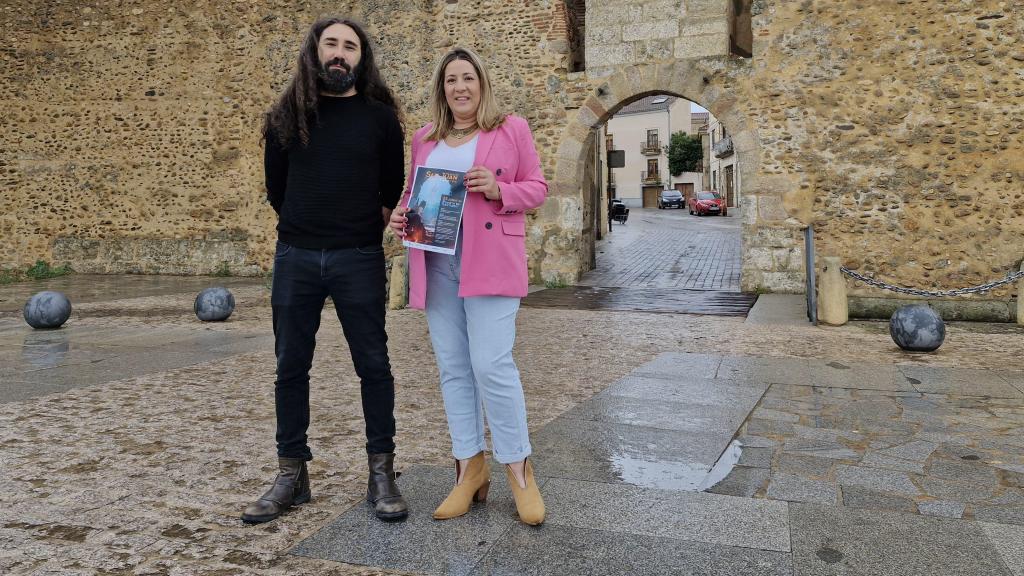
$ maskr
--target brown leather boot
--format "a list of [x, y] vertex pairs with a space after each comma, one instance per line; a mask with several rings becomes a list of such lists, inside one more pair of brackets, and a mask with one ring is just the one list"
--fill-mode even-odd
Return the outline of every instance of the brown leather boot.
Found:
[[279, 516], [290, 507], [308, 502], [311, 498], [310, 484], [305, 459], [278, 458], [280, 471], [270, 489], [256, 501], [247, 506], [241, 517], [244, 523], [261, 523], [271, 521]]
[[367, 501], [374, 505], [376, 517], [383, 520], [397, 520], [404, 519], [408, 514], [408, 506], [395, 483], [396, 477], [393, 466], [394, 458], [394, 453], [379, 453], [377, 454], [368, 454], [369, 475], [368, 482]]

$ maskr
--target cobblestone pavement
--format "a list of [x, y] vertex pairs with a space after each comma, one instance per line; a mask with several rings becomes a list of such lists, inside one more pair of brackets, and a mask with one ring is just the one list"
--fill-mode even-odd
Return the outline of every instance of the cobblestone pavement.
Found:
[[579, 285], [611, 287], [656, 288], [674, 288], [730, 291], [737, 292], [740, 288], [740, 253], [741, 241], [739, 212], [729, 216], [703, 217], [689, 215], [687, 210], [646, 208], [632, 208], [626, 225], [613, 224], [613, 228], [597, 246], [596, 268], [582, 277]]
[[[590, 573], [610, 573], [597, 556], [651, 558], [651, 564], [631, 566], [632, 573], [705, 573], [687, 563], [732, 567], [732, 574], [1024, 574], [1023, 399], [1024, 330], [1012, 325], [949, 323], [945, 345], [936, 354], [908, 355], [892, 345], [883, 323], [855, 322], [839, 328], [745, 323], [744, 318], [524, 308], [519, 315], [516, 356], [524, 381], [532, 432], [538, 439], [588, 435], [581, 425], [556, 431], [602, 392], [666, 353], [682, 362], [673, 373], [738, 387], [749, 381], [767, 390], [738, 427], [735, 438], [745, 444], [732, 471], [706, 493], [642, 492], [644, 475], [606, 489], [568, 479], [549, 480], [552, 522], [540, 531], [519, 533], [515, 525], [490, 561], [520, 567], [523, 550], [542, 561], [540, 573], [573, 573], [559, 558], [592, 554]], [[14, 309], [0, 313], [0, 574], [363, 574], [404, 573], [298, 555], [298, 546], [362, 504], [366, 472], [358, 384], [332, 310], [325, 310], [313, 372], [311, 428], [313, 501], [267, 525], [244, 526], [237, 518], [245, 503], [261, 493], [274, 474], [273, 358], [268, 290], [258, 285], [236, 287], [237, 312], [224, 324], [200, 324], [191, 312], [196, 286], [138, 297], [113, 289], [97, 301], [78, 303], [68, 326], [45, 337], [69, 336], [55, 363], [39, 356], [39, 333], [29, 329]], [[398, 467], [427, 486], [441, 486], [451, 463], [446, 425], [423, 313], [403, 309], [387, 316], [397, 391]], [[758, 523], [728, 526], [708, 522], [725, 517], [701, 515], [711, 497], [717, 509], [750, 512]], [[601, 518], [620, 518], [638, 539], [609, 538]], [[50, 393], [10, 398], [12, 391], [43, 385], [47, 373], [61, 384]], [[677, 521], [642, 513], [659, 501], [674, 503]], [[935, 565], [935, 559], [961, 553], [975, 568]], [[432, 494], [417, 500], [414, 514], [423, 519], [436, 503]], [[508, 502], [498, 497], [484, 512], [508, 516]], [[551, 454], [538, 454], [538, 473], [555, 469]], [[760, 527], [774, 536], [755, 541], [741, 531]], [[659, 443], [638, 445], [656, 465]], [[664, 410], [675, 407], [668, 392], [652, 398]], [[614, 408], [620, 420], [643, 412]], [[675, 559], [655, 555], [660, 550], [679, 554]]]

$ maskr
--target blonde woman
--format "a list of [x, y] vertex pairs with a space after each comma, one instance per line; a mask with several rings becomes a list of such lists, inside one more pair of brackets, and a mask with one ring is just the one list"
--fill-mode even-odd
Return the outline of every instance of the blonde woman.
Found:
[[456, 253], [451, 255], [409, 249], [410, 306], [425, 310], [438, 366], [456, 469], [456, 485], [434, 513], [435, 519], [448, 519], [467, 513], [473, 501], [485, 502], [490, 482], [490, 469], [485, 460], [484, 417], [490, 429], [494, 459], [504, 465], [521, 521], [536, 526], [544, 521], [544, 506], [528, 457], [531, 453], [524, 394], [512, 353], [515, 336], [515, 321], [521, 298], [527, 294], [527, 266], [525, 244], [525, 211], [543, 204], [548, 191], [529, 127], [525, 119], [500, 112], [485, 66], [472, 50], [457, 47], [446, 54], [437, 65], [431, 83], [432, 122], [415, 132], [412, 143], [412, 168], [403, 200], [390, 218], [390, 225], [398, 236], [405, 236], [407, 206], [417, 165], [465, 172], [468, 193]]

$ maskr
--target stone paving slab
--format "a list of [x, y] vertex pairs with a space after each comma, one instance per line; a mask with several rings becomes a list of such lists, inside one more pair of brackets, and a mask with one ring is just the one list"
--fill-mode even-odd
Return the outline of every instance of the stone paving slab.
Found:
[[808, 385], [812, 378], [812, 372], [809, 360], [796, 358], [779, 358], [739, 357], [724, 357], [718, 369], [716, 377], [734, 380], [743, 380], [755, 377], [763, 382], [770, 383], [795, 384]]
[[917, 504], [919, 511], [922, 515], [949, 518], [961, 518], [966, 507], [963, 503], [938, 500], [932, 500], [930, 501], [924, 501]]
[[915, 390], [900, 377], [900, 373], [894, 365], [864, 365], [846, 364], [834, 361], [812, 360], [808, 362], [809, 374], [809, 384], [833, 388], [865, 390], [896, 391], [911, 391]]
[[737, 398], [743, 401], [753, 400], [756, 402], [767, 389], [767, 385], [748, 382], [735, 383], [731, 381], [718, 379], [691, 378], [687, 376], [676, 376], [671, 378], [642, 374], [634, 376], [635, 372], [618, 380], [594, 397], [623, 397], [643, 399], [661, 399], [666, 401], [706, 406], [723, 405], [734, 402]]
[[[417, 466], [409, 469], [397, 481], [410, 506], [411, 514], [405, 521], [385, 523], [376, 519], [371, 508], [364, 502], [356, 504], [314, 535], [300, 542], [291, 550], [291, 554], [368, 566], [421, 573], [463, 575], [476, 574], [474, 567], [511, 526], [518, 522], [514, 503], [505, 478], [492, 471], [492, 481], [487, 503], [475, 504], [466, 516], [444, 521], [433, 521], [431, 513], [447, 495], [453, 483], [453, 470], [433, 467]], [[537, 483], [543, 487], [545, 481], [542, 477]]]
[[947, 394], [963, 396], [979, 396], [999, 398], [1024, 398], [1024, 394], [1020, 389], [1016, 388], [1002, 374], [987, 370], [969, 369], [945, 370], [929, 367], [900, 365], [899, 370], [910, 384], [917, 390], [921, 392]]
[[919, 512], [914, 500], [906, 497], [853, 485], [842, 485], [842, 502], [845, 507], [854, 508], [899, 511], [913, 514]]
[[621, 533], [562, 526], [543, 526], [539, 529], [523, 526], [513, 526], [489, 552], [474, 570], [474, 574], [511, 576], [525, 574], [559, 576], [570, 574], [584, 574], [590, 576], [660, 576], [668, 574], [683, 576], [788, 576], [792, 574], [790, 554], [711, 544], [693, 541], [637, 535], [625, 537]]
[[998, 524], [981, 521], [980, 525], [991, 543], [999, 553], [1006, 565], [1015, 576], [1024, 576], [1024, 527]]
[[736, 465], [725, 478], [705, 489], [707, 492], [724, 495], [752, 498], [764, 488], [768, 482], [770, 475], [770, 469]]
[[533, 459], [539, 471], [553, 477], [631, 484], [642, 486], [690, 490], [697, 489], [722, 452], [721, 435], [689, 433], [685, 435], [677, 431], [603, 422], [557, 418], [532, 436], [534, 451]]
[[[723, 440], [720, 444], [723, 450], [756, 402], [756, 397], [738, 398], [731, 404], [695, 404], [665, 400], [657, 398], [644, 399], [632, 397], [607, 395], [595, 397], [580, 404], [565, 414], [568, 419], [599, 421], [687, 432], [700, 432], [720, 434]], [[679, 440], [687, 441], [685, 435]]]
[[1011, 572], [983, 528], [977, 524], [958, 520], [933, 518], [889, 512], [798, 504], [790, 504], [794, 573], [799, 576], [845, 575], [898, 576], [934, 576], [938, 575], [1011, 576]]
[[833, 482], [827, 481], [808, 479], [800, 475], [782, 472], [773, 472], [770, 481], [767, 491], [767, 496], [772, 499], [793, 502], [801, 502], [832, 505], [836, 503], [838, 498], [838, 491], [836, 486]]
[[689, 379], [704, 378], [715, 378], [723, 358], [719, 355], [692, 353], [674, 353], [670, 352], [660, 354], [654, 359], [635, 368], [632, 373], [638, 376], [660, 376], [677, 379], [684, 375]]
[[722, 545], [785, 552], [790, 550], [789, 532], [790, 528], [786, 503], [760, 499], [743, 498], [698, 492], [686, 492], [563, 479], [550, 479], [543, 490], [548, 513], [547, 525], [594, 529], [660, 537], [668, 537]]

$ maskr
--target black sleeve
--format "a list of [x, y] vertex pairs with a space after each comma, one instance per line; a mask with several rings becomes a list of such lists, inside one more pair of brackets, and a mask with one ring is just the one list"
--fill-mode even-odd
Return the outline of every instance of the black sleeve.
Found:
[[288, 154], [281, 146], [276, 135], [273, 131], [268, 131], [265, 140], [265, 176], [266, 196], [267, 200], [279, 215], [284, 201], [288, 171]]
[[404, 136], [401, 125], [396, 115], [389, 110], [386, 115], [387, 129], [381, 152], [380, 196], [382, 205], [393, 210], [402, 196], [405, 175], [404, 148]]

